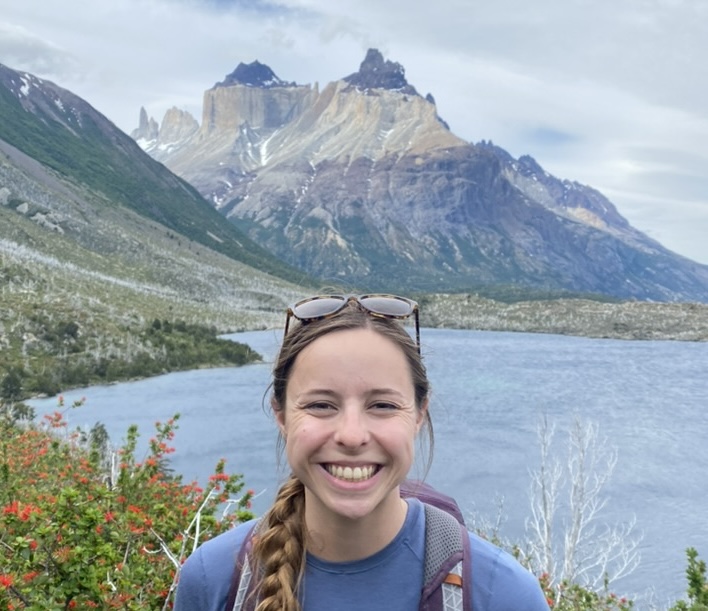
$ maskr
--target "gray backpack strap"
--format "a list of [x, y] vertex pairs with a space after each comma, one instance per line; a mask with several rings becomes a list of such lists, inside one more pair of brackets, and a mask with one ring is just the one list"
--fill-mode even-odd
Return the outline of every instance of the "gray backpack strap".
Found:
[[425, 504], [425, 537], [424, 584], [421, 599], [420, 611], [471, 611], [471, 585], [468, 580], [471, 573], [468, 567], [470, 562], [469, 536], [465, 527], [458, 522], [456, 518], [440, 508]]
[[[464, 525], [460, 524], [455, 517], [443, 510], [425, 503], [425, 536], [424, 585], [421, 597], [420, 611], [472, 611], [472, 604], [469, 562], [471, 562], [468, 533]], [[252, 571], [249, 555], [253, 535], [257, 530], [259, 521], [245, 539], [239, 554], [225, 611], [249, 611], [254, 601], [251, 595]]]
[[227, 611], [242, 611], [244, 608], [244, 602], [249, 591], [252, 575], [252, 571], [250, 566], [250, 562], [248, 554], [246, 554], [240, 573], [240, 577], [236, 591], [235, 600], [232, 609]]
[[245, 538], [238, 554], [230, 587], [226, 602], [225, 611], [249, 611], [254, 608], [252, 593], [253, 572], [252, 570], [250, 554], [253, 542], [253, 538], [262, 522], [262, 519], [258, 519]]

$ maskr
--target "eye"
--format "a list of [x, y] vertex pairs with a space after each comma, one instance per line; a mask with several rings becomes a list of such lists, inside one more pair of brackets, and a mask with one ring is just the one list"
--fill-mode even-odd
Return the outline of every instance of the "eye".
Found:
[[370, 409], [378, 411], [394, 411], [399, 409], [395, 403], [384, 401], [378, 401], [370, 405]]
[[315, 401], [308, 404], [304, 406], [306, 410], [318, 413], [326, 413], [332, 411], [336, 409], [333, 404], [322, 401]]

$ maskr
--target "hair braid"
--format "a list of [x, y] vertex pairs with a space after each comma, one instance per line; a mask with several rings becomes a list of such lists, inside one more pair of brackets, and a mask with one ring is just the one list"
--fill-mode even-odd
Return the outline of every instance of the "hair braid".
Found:
[[300, 611], [300, 605], [297, 598], [297, 590], [303, 575], [305, 562], [304, 487], [299, 479], [292, 477], [281, 486], [273, 506], [263, 518], [265, 527], [260, 529], [254, 543], [252, 552], [260, 579], [258, 590], [259, 603], [255, 611]]

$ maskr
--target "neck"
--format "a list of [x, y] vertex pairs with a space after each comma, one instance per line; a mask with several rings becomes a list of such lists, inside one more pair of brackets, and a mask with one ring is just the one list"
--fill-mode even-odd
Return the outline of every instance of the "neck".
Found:
[[329, 516], [325, 519], [311, 514], [306, 507], [305, 515], [308, 532], [307, 551], [323, 560], [333, 562], [341, 562], [354, 561], [371, 556], [387, 546], [396, 536], [404, 524], [408, 509], [407, 503], [402, 498], [394, 498], [386, 507], [380, 506], [371, 514], [363, 518], [350, 519], [340, 515]]

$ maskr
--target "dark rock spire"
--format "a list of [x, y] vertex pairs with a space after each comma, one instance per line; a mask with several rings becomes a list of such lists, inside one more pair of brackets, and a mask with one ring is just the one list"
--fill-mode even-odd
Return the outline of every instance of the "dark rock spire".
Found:
[[270, 67], [257, 61], [248, 64], [240, 63], [234, 71], [226, 76], [224, 81], [217, 83], [214, 87], [225, 87], [235, 85], [243, 85], [262, 88], [285, 87], [296, 86], [296, 83], [283, 81], [277, 77]]
[[360, 66], [359, 71], [342, 79], [358, 89], [374, 89], [378, 88], [398, 91], [413, 95], [418, 95], [414, 87], [409, 85], [405, 77], [405, 70], [401, 64], [384, 59], [382, 54], [376, 49], [369, 49], [364, 60]]

